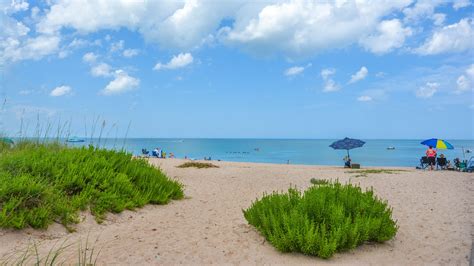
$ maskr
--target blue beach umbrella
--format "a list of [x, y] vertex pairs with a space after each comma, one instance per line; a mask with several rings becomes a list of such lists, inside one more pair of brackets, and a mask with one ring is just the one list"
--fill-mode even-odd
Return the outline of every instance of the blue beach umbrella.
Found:
[[351, 139], [346, 137], [346, 138], [334, 142], [328, 147], [332, 147], [334, 149], [343, 149], [347, 150], [348, 157], [350, 157], [349, 152], [350, 149], [358, 148], [363, 146], [365, 143], [364, 141], [356, 139]]
[[455, 147], [446, 141], [441, 139], [431, 138], [433, 139], [428, 139], [421, 142], [420, 144], [433, 147], [439, 149], [455, 149], [453, 148]]

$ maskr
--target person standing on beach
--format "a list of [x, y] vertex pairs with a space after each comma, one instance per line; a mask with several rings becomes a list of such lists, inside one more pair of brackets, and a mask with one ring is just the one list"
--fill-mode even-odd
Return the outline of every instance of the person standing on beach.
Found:
[[430, 170], [433, 170], [435, 165], [437, 152], [432, 148], [434, 147], [430, 146], [429, 147], [426, 152], [426, 155], [428, 159], [429, 167], [430, 165]]

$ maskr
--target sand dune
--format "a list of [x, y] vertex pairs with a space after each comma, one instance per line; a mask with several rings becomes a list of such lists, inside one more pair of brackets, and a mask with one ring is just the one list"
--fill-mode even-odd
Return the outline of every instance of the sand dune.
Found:
[[[58, 247], [64, 242], [72, 244], [61, 256], [61, 260], [72, 263], [77, 260], [77, 244], [88, 237], [96, 251], [101, 250], [98, 260], [98, 264], [207, 264], [211, 263], [250, 264], [388, 264], [409, 265], [434, 264], [469, 265], [474, 228], [474, 174], [446, 171], [425, 171], [403, 168], [408, 171], [395, 174], [371, 174], [359, 177], [341, 168], [310, 166], [215, 162], [221, 168], [201, 169], [187, 168], [183, 169], [174, 167], [183, 161], [150, 159], [151, 163], [162, 168], [169, 176], [182, 182], [185, 186], [186, 199], [173, 202], [164, 206], [148, 206], [135, 212], [130, 211], [109, 215], [105, 223], [98, 225], [90, 215], [84, 214], [84, 221], [77, 225], [77, 232], [69, 233], [60, 225], [54, 224], [46, 232], [29, 229], [20, 231], [0, 230], [0, 257], [20, 252], [30, 243], [36, 242], [42, 256], [54, 246]], [[383, 244], [364, 245], [354, 250], [336, 255], [328, 260], [296, 254], [284, 254], [277, 251], [247, 223], [242, 214], [242, 209], [247, 207], [265, 192], [285, 190], [291, 185], [303, 189], [310, 186], [310, 178], [338, 179], [342, 182], [358, 183], [363, 187], [373, 187], [378, 196], [387, 200], [393, 208], [393, 215], [401, 228], [394, 239]]]

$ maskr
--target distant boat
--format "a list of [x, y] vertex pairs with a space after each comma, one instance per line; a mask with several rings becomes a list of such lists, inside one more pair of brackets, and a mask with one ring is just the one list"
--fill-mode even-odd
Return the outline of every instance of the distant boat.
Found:
[[69, 142], [74, 143], [84, 142], [86, 140], [76, 137], [72, 137], [70, 138], [69, 138], [65, 141]]
[[387, 150], [395, 150], [395, 147], [391, 146], [387, 147]]

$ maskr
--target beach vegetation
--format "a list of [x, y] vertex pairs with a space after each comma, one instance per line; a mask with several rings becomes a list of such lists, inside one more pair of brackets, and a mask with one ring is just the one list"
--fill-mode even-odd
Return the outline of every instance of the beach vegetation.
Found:
[[66, 146], [57, 142], [43, 142], [23, 140], [12, 146], [1, 146], [0, 153], [0, 227], [20, 229], [27, 227], [40, 228], [47, 228], [51, 223], [56, 222], [63, 224], [66, 228], [73, 230], [70, 225], [79, 222], [79, 212], [90, 210], [98, 222], [102, 222], [108, 212], [119, 213], [126, 209], [131, 210], [141, 207], [147, 204], [166, 204], [171, 200], [184, 198], [182, 184], [170, 179], [160, 170], [150, 165], [144, 159], [134, 159], [131, 154], [124, 151], [108, 150], [92, 146], [76, 148]]
[[[65, 239], [59, 246], [53, 245], [45, 255], [40, 255], [39, 247], [36, 241], [30, 241], [23, 250], [18, 250], [9, 254], [5, 254], [0, 260], [0, 265], [15, 265], [19, 266], [24, 265], [56, 265], [71, 264], [72, 261], [66, 261], [63, 256], [66, 252], [70, 253], [74, 247], [73, 243], [67, 244]], [[79, 266], [90, 266], [97, 265], [97, 261], [100, 255], [102, 248], [97, 246], [98, 237], [93, 244], [89, 240], [89, 234], [84, 242], [81, 240], [78, 241], [77, 251], [77, 260], [72, 264]]]
[[330, 181], [326, 179], [321, 179], [311, 178], [310, 180], [311, 184], [316, 185], [325, 185], [329, 184]]
[[179, 168], [190, 168], [192, 167], [200, 169], [205, 168], [218, 168], [220, 167], [211, 163], [195, 162], [186, 162], [182, 164], [176, 167]]
[[356, 177], [366, 177], [370, 174], [397, 174], [401, 172], [403, 172], [406, 170], [398, 169], [364, 169], [360, 170], [354, 170], [346, 171], [346, 173], [353, 173], [357, 174]]
[[267, 194], [255, 202], [247, 209], [243, 211], [246, 220], [252, 225], [278, 250], [284, 252], [298, 252], [323, 258], [329, 258], [336, 252], [352, 249], [366, 242], [384, 242], [394, 237], [398, 228], [392, 217], [392, 211], [385, 201], [378, 199], [374, 194], [373, 190], [362, 191], [360, 187], [349, 184], [344, 185], [337, 182], [321, 186], [312, 186], [308, 190], [301, 192], [295, 188], [290, 188], [287, 193], [277, 193]]

